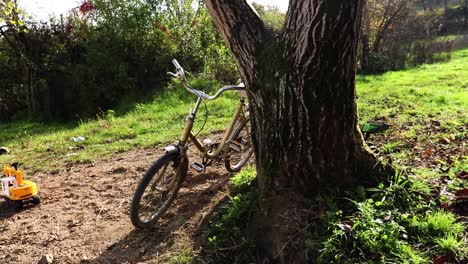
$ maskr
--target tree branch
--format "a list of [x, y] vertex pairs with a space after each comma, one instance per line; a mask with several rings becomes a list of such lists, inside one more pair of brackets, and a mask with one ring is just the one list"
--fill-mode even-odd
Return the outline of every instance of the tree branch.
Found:
[[233, 53], [243, 79], [246, 83], [250, 83], [252, 75], [246, 73], [253, 72], [257, 63], [256, 58], [261, 50], [264, 43], [274, 35], [268, 30], [262, 21], [247, 3], [246, 0], [205, 0], [206, 6], [213, 20], [216, 27]]
[[5, 28], [9, 29], [9, 27], [7, 26], [1, 26], [0, 29], [0, 36], [2, 36], [5, 40], [6, 42], [15, 53], [19, 56], [21, 56], [22, 53], [20, 48], [18, 47], [19, 45], [8, 36], [7, 32], [2, 29]]
[[400, 12], [404, 10], [403, 8], [410, 2], [408, 1], [403, 1], [397, 8], [390, 16], [388, 19], [386, 19], [387, 15], [387, 9], [385, 12], [384, 17], [382, 21], [382, 23], [379, 27], [373, 47], [373, 52], [378, 52], [380, 48], [381, 42], [385, 35], [389, 27], [394, 21], [398, 19], [398, 17], [400, 14]]

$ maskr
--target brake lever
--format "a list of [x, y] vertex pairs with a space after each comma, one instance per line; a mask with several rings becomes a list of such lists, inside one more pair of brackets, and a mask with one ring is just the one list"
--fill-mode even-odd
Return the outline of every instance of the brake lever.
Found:
[[171, 77], [179, 78], [179, 75], [171, 72], [167, 72], [167, 74], [173, 76]]

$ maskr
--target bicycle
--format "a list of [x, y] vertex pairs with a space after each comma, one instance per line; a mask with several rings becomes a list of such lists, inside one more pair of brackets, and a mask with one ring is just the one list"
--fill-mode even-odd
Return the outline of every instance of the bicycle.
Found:
[[213, 143], [209, 140], [201, 142], [197, 137], [204, 127], [208, 118], [208, 112], [207, 107], [205, 122], [195, 135], [192, 131], [197, 113], [202, 102], [206, 105], [206, 101], [214, 100], [227, 91], [245, 91], [244, 84], [225, 86], [221, 88], [212, 96], [191, 87], [187, 82], [184, 70], [174, 58], [173, 63], [176, 69], [176, 73], [169, 72], [168, 74], [180, 80], [187, 91], [197, 96], [196, 104], [190, 111], [187, 117], [184, 130], [179, 141], [165, 147], [165, 154], [156, 161], [144, 175], [137, 187], [132, 200], [130, 212], [130, 218], [133, 225], [137, 228], [142, 229], [153, 226], [163, 214], [167, 211], [174, 200], [188, 172], [189, 162], [187, 151], [192, 143], [202, 155], [202, 163], [193, 162], [191, 167], [200, 173], [204, 172], [206, 168], [215, 162], [223, 160], [225, 168], [230, 172], [238, 172], [249, 160], [253, 152], [252, 144], [250, 136], [250, 119], [245, 96], [241, 96], [230, 123], [220, 143]]

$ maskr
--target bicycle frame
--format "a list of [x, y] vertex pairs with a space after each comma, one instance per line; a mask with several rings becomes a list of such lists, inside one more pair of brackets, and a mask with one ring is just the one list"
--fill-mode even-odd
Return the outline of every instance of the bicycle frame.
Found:
[[197, 112], [201, 103], [202, 98], [198, 97], [197, 101], [194, 108], [190, 112], [187, 118], [184, 130], [182, 135], [180, 139], [180, 144], [184, 145], [192, 141], [196, 148], [207, 158], [212, 159], [216, 159], [220, 157], [228, 142], [229, 138], [235, 127], [236, 123], [241, 116], [243, 107], [244, 107], [245, 99], [241, 97], [232, 117], [231, 122], [225, 132], [222, 140], [219, 145], [214, 151], [210, 152], [207, 146], [206, 146], [192, 133], [193, 125], [195, 121]]

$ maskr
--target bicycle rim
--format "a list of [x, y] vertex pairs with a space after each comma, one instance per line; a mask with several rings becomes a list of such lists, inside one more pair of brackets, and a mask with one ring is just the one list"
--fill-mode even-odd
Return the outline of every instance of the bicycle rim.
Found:
[[181, 184], [185, 178], [188, 168], [188, 160], [186, 156], [182, 157], [177, 154], [166, 154], [157, 161], [148, 171], [144, 176], [137, 188], [132, 201], [131, 214], [130, 214], [133, 225], [138, 228], [145, 228], [151, 226], [165, 213], [172, 203], [176, 196]]
[[230, 146], [227, 154], [225, 157], [225, 166], [228, 171], [233, 172], [237, 172], [247, 163], [251, 156], [253, 152], [251, 137], [250, 132], [249, 119], [245, 119], [237, 125], [235, 129], [229, 138]]

